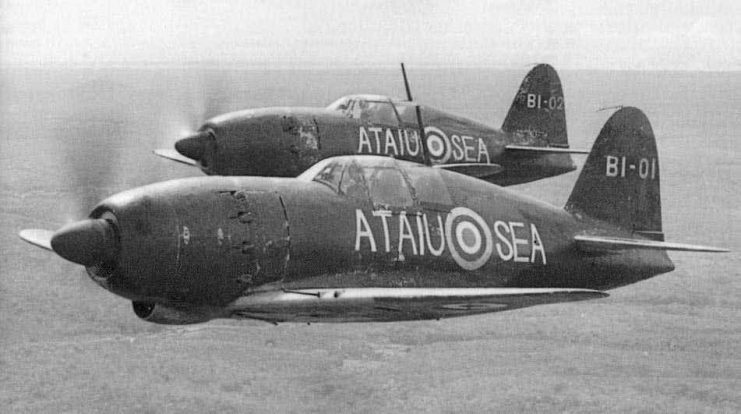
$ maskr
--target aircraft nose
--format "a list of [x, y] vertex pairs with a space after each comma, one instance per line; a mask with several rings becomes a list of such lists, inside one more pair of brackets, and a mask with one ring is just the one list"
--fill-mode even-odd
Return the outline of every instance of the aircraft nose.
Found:
[[178, 140], [175, 144], [175, 149], [182, 155], [196, 161], [202, 161], [204, 156], [208, 140], [210, 139], [210, 131], [201, 131]]
[[118, 255], [119, 247], [118, 239], [112, 223], [104, 219], [86, 219], [66, 226], [55, 232], [51, 239], [51, 248], [62, 257], [72, 262], [86, 266], [90, 266], [100, 263], [115, 260]]

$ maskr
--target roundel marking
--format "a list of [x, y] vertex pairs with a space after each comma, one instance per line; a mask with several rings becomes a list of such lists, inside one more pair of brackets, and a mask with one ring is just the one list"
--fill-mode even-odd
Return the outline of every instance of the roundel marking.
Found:
[[458, 245], [465, 253], [473, 255], [477, 253], [481, 247], [481, 235], [475, 225], [470, 222], [465, 221], [460, 223], [456, 228], [456, 240]]
[[455, 207], [446, 218], [445, 227], [446, 240], [451, 253], [451, 255], [458, 265], [464, 269], [469, 270], [476, 270], [485, 264], [491, 256], [493, 251], [493, 245], [491, 231], [482, 217], [474, 211], [468, 208], [462, 207]]
[[438, 158], [443, 155], [445, 150], [445, 146], [439, 136], [431, 135], [428, 138], [428, 146], [430, 154], [435, 157]]
[[438, 128], [433, 126], [425, 126], [426, 145], [428, 153], [432, 160], [438, 163], [444, 163], [449, 160], [451, 153], [451, 144], [446, 134]]

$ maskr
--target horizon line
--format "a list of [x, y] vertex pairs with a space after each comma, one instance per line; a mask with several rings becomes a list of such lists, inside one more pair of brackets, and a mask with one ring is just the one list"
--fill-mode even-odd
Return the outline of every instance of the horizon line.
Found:
[[[134, 60], [130, 61], [119, 60], [115, 61], [78, 61], [74, 62], [52, 61], [23, 61], [9, 62], [0, 60], [0, 69], [152, 69], [207, 69], [272, 70], [365, 70], [398, 70], [401, 62], [395, 63], [360, 64], [339, 62], [335, 64], [325, 62], [245, 61], [230, 61], [226, 62], [215, 60], [169, 61]], [[681, 67], [677, 68], [657, 67], [640, 68], [634, 67], [624, 67], [618, 68], [560, 65], [556, 68], [561, 71], [609, 71], [644, 72], [741, 72], [741, 66], [734, 68], [722, 68], [718, 69]], [[441, 63], [404, 63], [408, 67], [432, 70], [454, 69], [499, 70], [520, 70], [532, 67], [541, 63], [550, 63], [546, 61], [523, 64], [488, 64], [484, 63], [456, 64], [448, 65]]]

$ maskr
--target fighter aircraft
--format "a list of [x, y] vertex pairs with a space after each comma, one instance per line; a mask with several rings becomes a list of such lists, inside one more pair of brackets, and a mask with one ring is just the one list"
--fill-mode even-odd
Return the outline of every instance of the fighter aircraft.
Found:
[[628, 106], [613, 114], [601, 131], [565, 207], [558, 208], [495, 185], [458, 173], [381, 156], [343, 156], [324, 159], [296, 178], [238, 177], [199, 177], [162, 182], [119, 193], [101, 202], [86, 219], [66, 226], [57, 231], [23, 230], [19, 235], [28, 242], [53, 251], [69, 261], [85, 266], [90, 277], [101, 286], [133, 302], [135, 314], [148, 321], [166, 324], [198, 323], [217, 318], [250, 318], [274, 322], [345, 322], [435, 319], [507, 310], [541, 304], [607, 297], [605, 290], [633, 283], [674, 269], [666, 250], [720, 252], [724, 249], [664, 242], [659, 193], [660, 170], [653, 131], [643, 112]]
[[[320, 160], [331, 156], [357, 154], [383, 155], [460, 172], [501, 185], [519, 184], [569, 172], [576, 169], [569, 153], [588, 153], [569, 148], [566, 129], [565, 104], [560, 80], [555, 70], [547, 64], [536, 65], [525, 77], [500, 130], [474, 121], [414, 102], [402, 64], [408, 101], [395, 100], [379, 95], [358, 95], [344, 96], [325, 108], [299, 108], [293, 107], [253, 109], [221, 115], [209, 120], [194, 134], [175, 142], [175, 150], [154, 150], [157, 155], [199, 167], [208, 175], [247, 175], [295, 177]], [[424, 143], [418, 138], [425, 135]]]

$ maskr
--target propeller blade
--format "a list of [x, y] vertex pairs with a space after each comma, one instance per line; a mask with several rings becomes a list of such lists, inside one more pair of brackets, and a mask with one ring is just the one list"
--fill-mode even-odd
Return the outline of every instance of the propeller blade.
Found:
[[152, 152], [158, 156], [167, 159], [181, 163], [191, 166], [197, 166], [197, 161], [186, 157], [182, 155], [173, 149], [156, 149]]
[[51, 240], [54, 233], [53, 231], [44, 229], [24, 229], [19, 232], [19, 237], [23, 240], [35, 246], [51, 251], [53, 251], [51, 244]]

